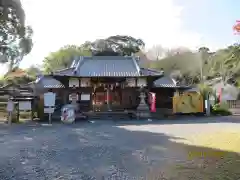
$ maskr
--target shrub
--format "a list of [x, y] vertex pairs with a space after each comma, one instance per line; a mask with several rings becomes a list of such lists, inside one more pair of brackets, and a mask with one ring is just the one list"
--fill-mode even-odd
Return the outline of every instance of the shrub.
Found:
[[210, 112], [214, 115], [218, 115], [227, 116], [232, 114], [228, 109], [227, 105], [224, 103], [220, 103], [222, 104], [219, 103], [217, 104], [215, 104], [212, 109], [212, 112]]

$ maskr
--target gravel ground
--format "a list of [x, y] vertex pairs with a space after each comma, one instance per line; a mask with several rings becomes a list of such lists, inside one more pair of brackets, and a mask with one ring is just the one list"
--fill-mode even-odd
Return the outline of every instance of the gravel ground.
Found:
[[146, 176], [158, 168], [159, 173], [164, 169], [168, 163], [177, 160], [183, 160], [184, 158], [180, 152], [170, 139], [179, 138], [183, 138], [200, 129], [202, 131], [208, 128], [232, 126], [237, 126], [230, 123], [216, 123], [212, 124], [202, 123], [199, 129], [199, 124], [195, 123], [178, 124], [150, 123], [116, 123], [108, 121], [91, 123], [77, 123], [72, 125], [54, 124], [51, 126], [42, 126], [14, 125], [10, 127], [1, 125], [0, 130], [0, 180], [64, 180], [117, 179], [151, 179]]

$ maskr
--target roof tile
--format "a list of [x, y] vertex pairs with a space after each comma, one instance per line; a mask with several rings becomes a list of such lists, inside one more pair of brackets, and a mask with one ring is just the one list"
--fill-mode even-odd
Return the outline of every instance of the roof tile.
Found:
[[134, 57], [106, 56], [95, 56], [91, 57], [83, 57], [82, 61], [78, 65], [75, 70], [77, 72], [76, 75], [81, 77], [88, 76], [101, 76], [105, 77], [116, 76], [123, 76], [121, 77], [128, 76], [140, 76], [139, 68], [135, 61]]

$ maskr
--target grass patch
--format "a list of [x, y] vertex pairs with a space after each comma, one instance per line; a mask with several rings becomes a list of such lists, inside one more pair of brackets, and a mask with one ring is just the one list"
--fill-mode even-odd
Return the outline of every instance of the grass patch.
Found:
[[193, 138], [191, 142], [193, 143], [193, 145], [206, 147], [227, 151], [233, 152], [240, 153], [240, 131], [236, 129], [226, 129], [228, 130], [214, 132], [210, 133], [207, 133], [203, 135], [199, 135]]
[[180, 180], [184, 179], [202, 179], [206, 180], [210, 179], [217, 180], [233, 180], [240, 179], [240, 173], [239, 169], [240, 165], [240, 131], [234, 130], [224, 130], [226, 131], [213, 132], [208, 134], [200, 135], [191, 139], [192, 145], [183, 145], [187, 156], [186, 162], [174, 165], [174, 169], [171, 171], [173, 172], [171, 176], [174, 176], [173, 179], [175, 178]]

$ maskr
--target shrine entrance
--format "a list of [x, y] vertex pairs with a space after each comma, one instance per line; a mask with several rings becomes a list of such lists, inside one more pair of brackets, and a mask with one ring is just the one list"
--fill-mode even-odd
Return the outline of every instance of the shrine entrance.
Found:
[[92, 78], [91, 81], [94, 88], [92, 96], [92, 103], [93, 111], [102, 112], [117, 111], [121, 109], [123, 109], [122, 104], [122, 86], [125, 81], [125, 79], [123, 78]]
[[122, 105], [121, 88], [111, 88], [111, 84], [110, 87], [100, 87], [96, 88], [94, 93], [93, 94], [92, 100], [93, 110], [96, 111], [100, 111], [104, 112], [107, 111], [116, 111], [121, 110], [123, 109]]

